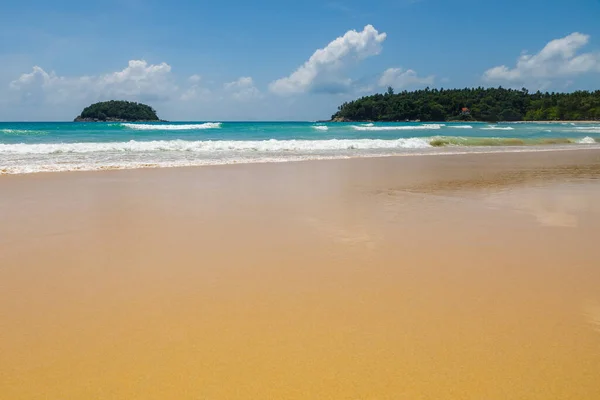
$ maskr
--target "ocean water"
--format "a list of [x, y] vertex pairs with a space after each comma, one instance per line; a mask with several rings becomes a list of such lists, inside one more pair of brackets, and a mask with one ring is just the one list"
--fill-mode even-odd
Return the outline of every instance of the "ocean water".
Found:
[[42, 172], [188, 166], [262, 162], [279, 162], [303, 160], [400, 155], [429, 155], [472, 152], [541, 151], [584, 148], [600, 148], [600, 122], [596, 124], [555, 123], [549, 124], [520, 123], [516, 124], [458, 123], [324, 123], [302, 122], [198, 122], [130, 123], [18, 122], [1, 122], [0, 127], [0, 174], [13, 174]]

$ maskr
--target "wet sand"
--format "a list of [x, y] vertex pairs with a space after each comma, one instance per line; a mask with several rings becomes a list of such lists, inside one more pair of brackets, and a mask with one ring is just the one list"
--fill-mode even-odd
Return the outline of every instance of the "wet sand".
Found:
[[404, 157], [170, 169], [44, 174], [0, 177], [0, 398], [7, 399], [578, 399], [600, 399], [600, 151], [558, 151], [534, 153]]

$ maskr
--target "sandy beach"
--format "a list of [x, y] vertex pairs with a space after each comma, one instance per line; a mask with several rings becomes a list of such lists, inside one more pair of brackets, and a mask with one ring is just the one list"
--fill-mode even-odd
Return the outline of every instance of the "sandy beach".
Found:
[[0, 398], [7, 399], [326, 399], [596, 400], [600, 398], [600, 152], [593, 150], [399, 157], [182, 168], [0, 176]]

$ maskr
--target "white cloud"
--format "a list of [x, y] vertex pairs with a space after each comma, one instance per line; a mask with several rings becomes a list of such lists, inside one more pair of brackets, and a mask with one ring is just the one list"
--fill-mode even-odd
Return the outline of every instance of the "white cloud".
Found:
[[97, 76], [86, 76], [72, 77], [58, 76], [53, 71], [49, 73], [39, 66], [34, 66], [32, 72], [23, 74], [17, 79], [10, 83], [10, 89], [20, 94], [22, 98], [53, 103], [60, 103], [74, 100], [106, 98], [112, 98], [142, 100], [168, 100], [178, 89], [172, 79], [170, 66], [164, 62], [156, 65], [150, 64], [143, 60], [131, 60], [123, 70]]
[[381, 53], [381, 45], [386, 38], [386, 33], [379, 33], [372, 25], [368, 25], [360, 32], [351, 30], [329, 43], [325, 48], [316, 50], [312, 56], [306, 62], [290, 75], [272, 82], [269, 86], [270, 91], [277, 94], [290, 94], [322, 90], [327, 91], [344, 89], [350, 82], [338, 76], [339, 70], [343, 68], [348, 60], [353, 57], [359, 60]]
[[34, 66], [32, 72], [23, 74], [16, 80], [15, 80], [10, 83], [10, 87], [13, 89], [20, 89], [22, 86], [36, 83], [40, 85], [45, 85], [52, 81], [56, 77], [53, 72], [51, 75], [45, 72], [42, 68], [38, 66]]
[[231, 93], [232, 98], [237, 99], [235, 100], [245, 101], [262, 97], [260, 91], [255, 87], [253, 79], [250, 77], [241, 77], [235, 81], [229, 82], [224, 84], [224, 89]]
[[362, 86], [358, 87], [356, 90], [357, 93], [367, 93], [374, 92], [376, 89], [375, 85], [369, 84], [370, 85]]
[[224, 84], [225, 89], [232, 89], [243, 88], [251, 86], [253, 86], [253, 79], [250, 77], [240, 77], [238, 80]]
[[383, 73], [378, 82], [379, 86], [384, 87], [390, 86], [396, 89], [402, 89], [407, 87], [425, 85], [432, 85], [434, 82], [434, 76], [423, 77], [419, 77], [415, 71], [410, 69], [404, 70], [401, 68], [389, 68]]
[[579, 50], [589, 42], [590, 36], [576, 32], [563, 38], [552, 40], [539, 52], [533, 55], [525, 53], [519, 57], [514, 68], [510, 68], [505, 65], [497, 66], [486, 71], [483, 77], [485, 81], [500, 81], [516, 83], [532, 82], [543, 83], [556, 78], [574, 76], [591, 72], [600, 72], [600, 53], [585, 53], [577, 54]]
[[210, 89], [202, 87], [198, 84], [194, 84], [185, 90], [180, 96], [180, 100], [185, 101], [190, 101], [200, 99], [207, 99], [212, 93]]
[[200, 83], [202, 79], [200, 75], [194, 74], [189, 77], [188, 80], [191, 84], [180, 96], [180, 100], [187, 102], [195, 100], [206, 100], [213, 93], [209, 89], [201, 86]]

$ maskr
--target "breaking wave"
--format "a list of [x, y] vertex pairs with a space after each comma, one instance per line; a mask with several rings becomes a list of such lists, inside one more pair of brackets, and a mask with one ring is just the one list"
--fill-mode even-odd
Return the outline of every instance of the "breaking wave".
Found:
[[514, 130], [514, 128], [513, 127], [509, 127], [493, 126], [488, 126], [480, 129], [485, 130], [506, 130], [504, 131], [510, 130]]
[[313, 126], [313, 129], [322, 131], [326, 131], [330, 128], [328, 126], [320, 125], [317, 125]]
[[352, 128], [359, 131], [387, 131], [410, 130], [437, 130], [446, 125], [442, 124], [425, 124], [421, 125], [399, 126], [382, 126], [360, 125], [352, 125]]
[[522, 146], [568, 144], [594, 144], [598, 141], [590, 136], [579, 139], [559, 138], [540, 138], [534, 139], [514, 138], [434, 136], [436, 137], [388, 139], [340, 139], [318, 140], [278, 140], [274, 139], [259, 141], [213, 140], [200, 141], [170, 140], [114, 142], [71, 143], [9, 144], [0, 144], [0, 154], [22, 154], [101, 153], [137, 153], [160, 152], [225, 153], [286, 153], [297, 154], [352, 150], [382, 150], [405, 149], [420, 149], [432, 147], [455, 146]]
[[577, 141], [577, 143], [582, 144], [593, 144], [597, 143], [595, 139], [591, 137], [588, 136], [588, 137], [583, 138]]
[[0, 133], [7, 135], [24, 136], [30, 135], [34, 136], [45, 135], [49, 132], [38, 130], [33, 130], [13, 129], [0, 129]]
[[222, 123], [206, 122], [208, 123], [196, 124], [147, 124], [125, 123], [119, 124], [122, 126], [130, 129], [141, 130], [193, 130], [212, 129], [216, 129], [221, 128]]
[[429, 142], [433, 147], [458, 146], [478, 146], [482, 147], [497, 146], [507, 146], [505, 147], [515, 146], [557, 145], [584, 144], [593, 144], [597, 143], [596, 139], [589, 137], [579, 139], [563, 138], [518, 138], [514, 137], [510, 138], [492, 137], [465, 137], [443, 136], [433, 137]]
[[303, 152], [337, 150], [368, 150], [405, 148], [405, 149], [430, 147], [429, 141], [425, 138], [405, 138], [392, 140], [368, 139], [291, 140], [239, 141], [187, 141], [183, 140], [157, 141], [141, 141], [94, 143], [54, 143], [32, 144], [0, 144], [0, 154], [48, 154], [71, 153], [124, 152], [159, 152], [163, 151], [180, 152], [266, 152], [287, 152], [296, 151]]
[[587, 127], [575, 127], [575, 129], [579, 131], [583, 131], [587, 133], [600, 133], [600, 126], [591, 126]]

